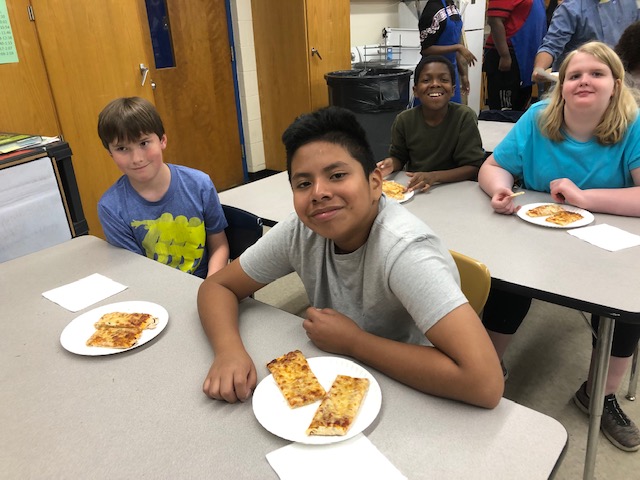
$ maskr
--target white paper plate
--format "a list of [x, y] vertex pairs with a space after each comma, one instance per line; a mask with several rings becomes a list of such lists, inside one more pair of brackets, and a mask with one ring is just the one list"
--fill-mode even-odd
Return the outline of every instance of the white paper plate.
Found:
[[[143, 301], [128, 301], [101, 306], [87, 312], [77, 317], [68, 324], [61, 333], [60, 342], [65, 349], [72, 353], [89, 356], [101, 356], [124, 352], [140, 346], [150, 341], [161, 333], [168, 323], [168, 313], [165, 308], [155, 303]], [[134, 346], [124, 349], [119, 349], [87, 346], [86, 342], [95, 331], [94, 324], [105, 314], [111, 312], [140, 313], [148, 313], [158, 318], [158, 323], [155, 329], [145, 329]]]
[[415, 193], [415, 191], [411, 191], [409, 192], [405, 192], [404, 194], [404, 198], [401, 200], [400, 200], [387, 196], [388, 199], [398, 201], [396, 202], [403, 203], [407, 201], [413, 197]]
[[566, 229], [586, 226], [594, 221], [594, 217], [592, 213], [586, 210], [566, 204], [557, 204], [567, 211], [581, 214], [583, 218], [579, 220], [563, 226], [545, 221], [548, 216], [536, 217], [527, 216], [526, 212], [539, 206], [553, 204], [550, 202], [543, 202], [541, 203], [533, 203], [522, 206], [517, 212], [518, 217], [519, 217], [527, 222], [546, 227]]
[[411, 192], [406, 192], [404, 195], [404, 199], [400, 200], [396, 200], [400, 203], [403, 203], [409, 200], [414, 196], [415, 192], [416, 191], [409, 191]]
[[380, 410], [382, 397], [379, 385], [373, 376], [364, 368], [349, 360], [336, 357], [317, 357], [307, 359], [312, 370], [327, 392], [338, 374], [370, 379], [370, 383], [368, 392], [354, 423], [345, 436], [309, 436], [305, 433], [321, 401], [294, 409], [290, 408], [272, 376], [265, 377], [258, 385], [253, 394], [252, 401], [254, 413], [260, 424], [271, 433], [288, 440], [308, 444], [328, 444], [342, 441], [353, 437], [368, 427], [376, 418]]

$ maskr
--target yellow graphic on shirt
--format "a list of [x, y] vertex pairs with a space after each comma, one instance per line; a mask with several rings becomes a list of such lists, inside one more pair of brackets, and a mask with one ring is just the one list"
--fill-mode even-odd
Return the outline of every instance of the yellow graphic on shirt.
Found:
[[195, 217], [188, 219], [182, 215], [175, 217], [170, 213], [165, 212], [156, 220], [131, 221], [132, 228], [144, 227], [147, 231], [142, 243], [146, 256], [159, 262], [181, 270], [188, 273], [193, 273], [201, 262], [204, 252], [204, 247], [206, 239], [205, 223], [200, 219]]

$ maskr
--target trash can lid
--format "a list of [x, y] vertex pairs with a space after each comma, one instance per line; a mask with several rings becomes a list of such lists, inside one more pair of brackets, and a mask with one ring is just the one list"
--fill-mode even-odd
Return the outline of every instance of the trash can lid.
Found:
[[414, 73], [411, 70], [398, 68], [388, 68], [368, 67], [359, 69], [345, 70], [330, 72], [324, 75], [325, 80], [331, 79], [335, 80], [340, 79], [352, 79], [373, 78], [389, 80], [396, 78], [409, 77]]

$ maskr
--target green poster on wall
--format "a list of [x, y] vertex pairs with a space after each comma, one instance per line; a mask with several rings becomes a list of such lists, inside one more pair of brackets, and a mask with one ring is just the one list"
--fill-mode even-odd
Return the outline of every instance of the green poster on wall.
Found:
[[0, 64], [13, 63], [18, 63], [18, 57], [7, 9], [6, 0], [0, 0]]

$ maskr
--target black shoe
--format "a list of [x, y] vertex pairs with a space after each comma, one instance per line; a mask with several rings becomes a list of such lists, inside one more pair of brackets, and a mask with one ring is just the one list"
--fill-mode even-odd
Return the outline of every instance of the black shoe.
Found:
[[[614, 394], [605, 395], [603, 412], [601, 420], [601, 429], [606, 437], [619, 449], [630, 452], [640, 450], [640, 432], [632, 420], [630, 420], [620, 407]], [[575, 405], [583, 412], [589, 414], [589, 408], [590, 400], [586, 390], [586, 383], [585, 381], [573, 397]]]

